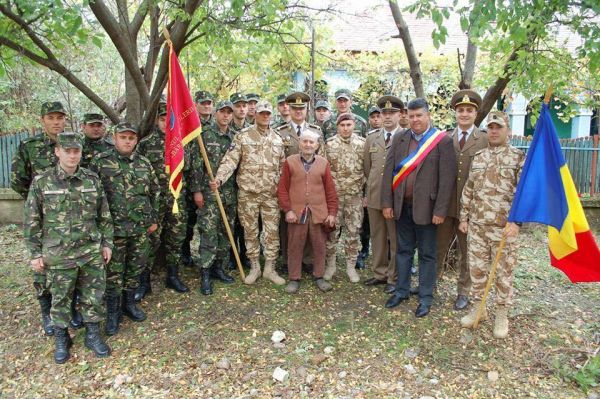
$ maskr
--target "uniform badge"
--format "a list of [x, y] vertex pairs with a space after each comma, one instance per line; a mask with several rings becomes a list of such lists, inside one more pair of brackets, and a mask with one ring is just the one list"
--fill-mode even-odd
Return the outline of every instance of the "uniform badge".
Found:
[[392, 108], [392, 106], [391, 101], [387, 101], [384, 108], [387, 109]]
[[469, 96], [466, 94], [465, 94], [462, 100], [462, 103], [469, 103], [471, 102]]

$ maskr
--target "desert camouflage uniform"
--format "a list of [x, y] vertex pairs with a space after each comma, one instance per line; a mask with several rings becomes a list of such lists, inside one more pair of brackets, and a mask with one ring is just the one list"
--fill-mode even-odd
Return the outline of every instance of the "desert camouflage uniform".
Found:
[[264, 255], [266, 260], [273, 261], [277, 259], [279, 247], [278, 227], [280, 215], [276, 192], [281, 170], [285, 157], [282, 138], [271, 128], [262, 134], [255, 125], [235, 135], [233, 142], [221, 162], [215, 178], [221, 182], [227, 181], [237, 168], [238, 202], [238, 215], [244, 230], [247, 257], [252, 261], [258, 261], [260, 248], [258, 220], [261, 216], [264, 238]]
[[80, 164], [81, 167], [88, 168], [92, 161], [96, 156], [113, 148], [114, 144], [109, 141], [105, 137], [95, 140], [85, 137], [83, 144], [82, 152], [82, 156]]
[[48, 271], [48, 285], [52, 298], [51, 318], [56, 328], [67, 328], [71, 317], [71, 306], [74, 290], [78, 291], [80, 298], [80, 308], [85, 323], [97, 323], [103, 319], [103, 298], [106, 281], [105, 267], [101, 254], [101, 247], [112, 247], [113, 227], [109, 209], [100, 179], [96, 174], [81, 167], [71, 176], [67, 175], [59, 165], [34, 178], [25, 208], [24, 238], [32, 260], [43, 256], [45, 266]]
[[[200, 256], [200, 267], [204, 269], [210, 268], [215, 260], [221, 260], [224, 264], [229, 256], [230, 244], [214, 194], [209, 190], [209, 176], [203, 163], [202, 186], [202, 193], [204, 198], [205, 206], [197, 211], [199, 220], [200, 246], [199, 252]], [[219, 164], [231, 145], [234, 135], [229, 127], [226, 133], [221, 133], [214, 123], [203, 131], [203, 139], [207, 154], [213, 173], [217, 170]], [[234, 179], [229, 179], [219, 189], [221, 198], [232, 232], [236, 214], [236, 193]]]
[[[337, 119], [338, 113], [332, 115], [329, 119], [323, 122], [323, 126], [322, 129], [326, 141], [337, 134]], [[357, 114], [353, 114], [355, 122], [354, 134], [361, 137], [366, 138], [367, 134], [369, 130], [367, 121], [363, 118]]]
[[[337, 228], [344, 226], [345, 230], [345, 237], [344, 248], [348, 263], [355, 264], [360, 246], [359, 233], [363, 217], [363, 209], [362, 202], [365, 180], [363, 163], [365, 139], [354, 134], [346, 140], [337, 134], [327, 140], [327, 158], [331, 166], [331, 171], [338, 195], [339, 207], [336, 220]], [[335, 254], [339, 238], [339, 234], [333, 233], [327, 243], [327, 256], [329, 257]]]
[[[469, 227], [467, 240], [468, 252], [468, 260], [472, 282], [471, 294], [475, 301], [480, 301], [485, 288], [488, 272], [495, 257], [509, 213], [524, 160], [524, 152], [507, 144], [499, 147], [489, 147], [476, 153], [471, 165], [468, 179], [465, 185], [461, 199], [460, 222], [469, 222]], [[513, 270], [517, 263], [516, 250], [516, 236], [506, 240], [502, 256], [498, 265], [496, 281], [497, 299], [496, 303], [500, 305], [510, 305], [512, 301], [512, 284]]]
[[[23, 199], [27, 199], [31, 183], [36, 176], [56, 166], [58, 162], [54, 152], [56, 142], [48, 137], [46, 134], [42, 134], [24, 140], [20, 143], [19, 148], [12, 161], [11, 176], [11, 188], [20, 195]], [[46, 271], [40, 272], [33, 272], [34, 287], [38, 298], [49, 295], [50, 293], [46, 286]]]
[[158, 229], [149, 237], [151, 249], [147, 264], [150, 268], [155, 264], [156, 256], [160, 248], [164, 249], [166, 266], [172, 266], [179, 265], [181, 248], [183, 242], [185, 238], [187, 221], [187, 211], [185, 197], [187, 190], [194, 192], [200, 192], [200, 182], [199, 171], [201, 166], [198, 151], [197, 142], [194, 140], [184, 147], [184, 164], [182, 189], [177, 201], [179, 212], [175, 215], [172, 211], [175, 199], [169, 189], [169, 177], [165, 169], [164, 157], [165, 147], [165, 134], [155, 127], [153, 131], [138, 143], [137, 152], [149, 160], [158, 179], [160, 190], [160, 203], [158, 217]]
[[106, 290], [107, 294], [120, 296], [122, 290], [136, 289], [139, 284], [139, 277], [146, 264], [150, 250], [150, 245], [147, 233], [147, 229], [153, 224], [157, 223], [160, 201], [160, 190], [158, 184], [158, 180], [150, 163], [146, 158], [136, 153], [129, 156], [122, 156], [114, 148], [97, 156], [91, 163], [91, 169], [98, 173], [102, 181], [107, 198], [114, 225], [114, 249], [111, 261], [107, 267], [107, 275]]

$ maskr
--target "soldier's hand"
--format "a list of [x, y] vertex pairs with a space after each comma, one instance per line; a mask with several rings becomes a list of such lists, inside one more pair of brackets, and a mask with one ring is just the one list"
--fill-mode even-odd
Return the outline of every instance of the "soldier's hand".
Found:
[[220, 185], [220, 182], [217, 180], [212, 180], [209, 182], [209, 186], [211, 190], [211, 191], [216, 192]]
[[518, 225], [514, 223], [510, 222], [508, 223], [507, 223], [503, 231], [503, 233], [504, 237], [508, 238], [515, 237], [518, 235], [520, 229]]
[[432, 218], [432, 222], [434, 225], [438, 225], [443, 223], [445, 219], [446, 218], [442, 216], [438, 216], [434, 215]]
[[147, 233], [150, 234], [151, 234], [157, 230], [158, 226], [155, 222], [154, 224], [153, 224], [147, 229]]
[[102, 255], [105, 263], [108, 264], [111, 258], [112, 254], [112, 250], [108, 247], [103, 247], [102, 250]]
[[463, 233], [463, 234], [467, 234], [468, 232], [468, 222], [463, 222], [465, 221], [461, 222], [460, 222], [458, 227], [459, 231]]
[[298, 221], [298, 219], [294, 211], [291, 210], [287, 212], [285, 216], [285, 219], [287, 223], [297, 223]]
[[383, 208], [382, 211], [382, 213], [385, 219], [393, 219], [394, 217], [394, 215], [393, 208]]
[[43, 272], [45, 266], [42, 257], [38, 258], [37, 258], [30, 261], [30, 264], [32, 268], [35, 272]]
[[332, 215], [328, 215], [324, 222], [326, 224], [330, 227], [334, 227], [335, 225], [335, 217]]
[[199, 209], [204, 207], [204, 200], [203, 196], [201, 192], [195, 192], [193, 195], [194, 201], [196, 205]]

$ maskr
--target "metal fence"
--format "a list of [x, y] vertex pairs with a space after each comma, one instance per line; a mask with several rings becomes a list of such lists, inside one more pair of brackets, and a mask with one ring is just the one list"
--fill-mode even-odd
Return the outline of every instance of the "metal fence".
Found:
[[[600, 193], [600, 166], [598, 162], [600, 137], [596, 135], [588, 137], [576, 139], [561, 139], [560, 142], [566, 161], [568, 165], [577, 189], [580, 194], [587, 194], [594, 195]], [[0, 136], [0, 187], [5, 188], [10, 186], [10, 172], [12, 159], [18, 148], [19, 143], [24, 139], [33, 135], [37, 132], [32, 131], [3, 135]], [[531, 137], [512, 137], [511, 144], [526, 151], [531, 143]]]

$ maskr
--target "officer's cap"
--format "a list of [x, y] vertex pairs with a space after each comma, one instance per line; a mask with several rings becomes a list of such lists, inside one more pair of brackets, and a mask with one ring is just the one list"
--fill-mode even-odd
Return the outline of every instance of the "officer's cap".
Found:
[[104, 117], [102, 114], [96, 113], [85, 113], [83, 116], [83, 122], [84, 124], [93, 123], [104, 123]]
[[224, 100], [217, 103], [216, 109], [217, 111], [221, 110], [225, 108], [230, 108], [233, 112], [233, 104], [232, 102], [228, 100]]
[[195, 93], [194, 99], [195, 103], [200, 103], [208, 101], [213, 101], [213, 97], [212, 96], [208, 91], [200, 90]]
[[494, 123], [498, 124], [502, 127], [504, 127], [508, 126], [508, 117], [506, 113], [499, 111], [492, 111], [488, 116], [486, 126], [488, 126]]
[[374, 105], [375, 106], [371, 106], [368, 111], [368, 115], [371, 116], [371, 114], [376, 113], [381, 113], [381, 109], [378, 106]]
[[396, 96], [390, 95], [386, 95], [381, 97], [377, 100], [377, 104], [382, 111], [386, 110], [390, 110], [394, 111], [395, 110], [399, 111], [404, 108], [404, 104], [400, 98]]
[[247, 97], [242, 93], [235, 93], [230, 96], [230, 101], [234, 104], [235, 104], [239, 102], [246, 102], [247, 104], [248, 100]]
[[302, 92], [294, 92], [287, 96], [285, 100], [289, 105], [290, 107], [297, 108], [306, 108], [309, 102], [310, 102], [310, 98], [306, 93]]
[[67, 115], [67, 113], [62, 103], [57, 101], [55, 102], [44, 102], [41, 107], [41, 116], [44, 116], [48, 114], [56, 112], [57, 113], [62, 113], [63, 115]]
[[126, 132], [132, 132], [136, 134], [137, 136], [139, 133], [137, 127], [132, 124], [128, 122], [120, 122], [115, 126], [114, 130], [114, 134], [116, 134]]
[[347, 89], [340, 89], [335, 92], [335, 96], [336, 100], [341, 99], [339, 98], [344, 98], [348, 100], [352, 100], [352, 96], [351, 92]]
[[327, 110], [331, 111], [331, 107], [327, 101], [323, 100], [318, 100], [316, 104], [315, 109], [324, 108], [328, 109]]
[[[77, 148], [82, 149], [83, 136], [82, 134], [70, 131], [66, 131], [58, 134], [57, 137], [57, 146], [64, 148]], [[53, 111], [56, 112], [58, 111]]]
[[268, 112], [271, 114], [273, 113], [273, 109], [271, 104], [267, 101], [263, 101], [265, 100], [257, 102], [256, 113], [267, 112]]
[[482, 99], [478, 93], [473, 90], [469, 89], [463, 89], [465, 90], [460, 90], [454, 94], [451, 100], [451, 107], [454, 109], [460, 105], [469, 105], [473, 106], [477, 109], [479, 109], [482, 103]]

